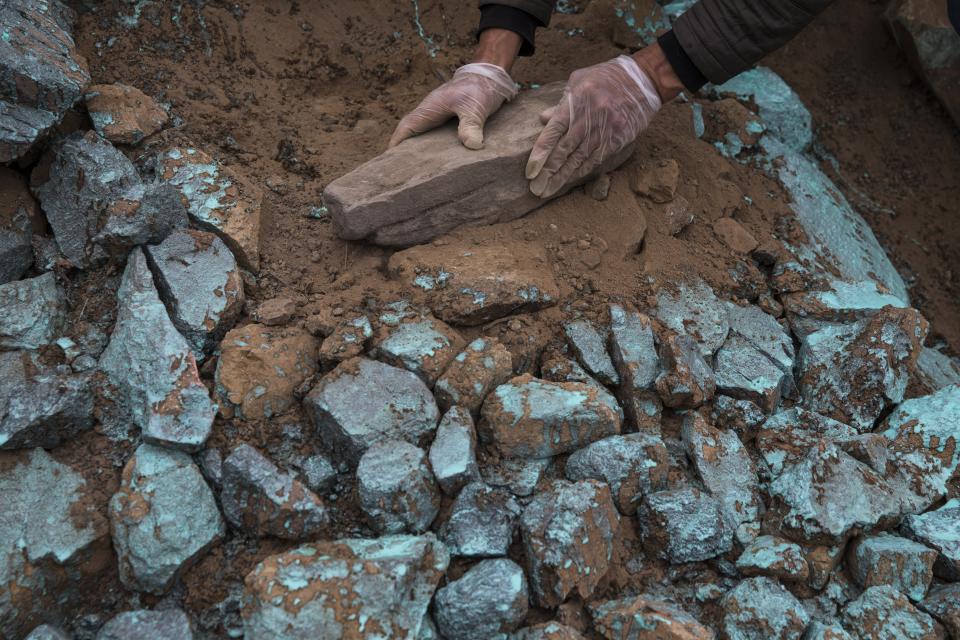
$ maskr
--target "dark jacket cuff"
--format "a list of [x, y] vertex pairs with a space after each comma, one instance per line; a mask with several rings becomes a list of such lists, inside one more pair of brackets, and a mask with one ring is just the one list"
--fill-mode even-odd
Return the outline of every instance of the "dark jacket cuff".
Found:
[[499, 5], [484, 5], [481, 9], [481, 17], [478, 29], [478, 35], [488, 28], [498, 28], [510, 30], [520, 35], [523, 41], [519, 52], [519, 56], [531, 56], [535, 50], [535, 31], [537, 27], [544, 26], [542, 22], [532, 15], [522, 10], [507, 6]]
[[673, 70], [689, 92], [695, 92], [708, 82], [707, 78], [698, 68], [680, 44], [676, 34], [671, 30], [658, 37], [658, 42]]

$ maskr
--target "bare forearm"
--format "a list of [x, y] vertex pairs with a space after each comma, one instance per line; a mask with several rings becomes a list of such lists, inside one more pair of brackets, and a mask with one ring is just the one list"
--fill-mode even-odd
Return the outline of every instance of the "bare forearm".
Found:
[[632, 56], [634, 60], [653, 82], [663, 103], [667, 102], [675, 98], [685, 88], [658, 43], [655, 43], [638, 51]]
[[479, 35], [478, 45], [472, 62], [482, 62], [496, 65], [504, 69], [509, 73], [522, 45], [522, 38], [514, 32], [506, 29], [490, 28], [485, 30]]

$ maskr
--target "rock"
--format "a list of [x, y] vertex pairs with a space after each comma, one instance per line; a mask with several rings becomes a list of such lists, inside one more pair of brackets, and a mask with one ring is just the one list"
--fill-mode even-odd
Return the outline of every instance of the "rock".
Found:
[[743, 581], [722, 598], [723, 617], [720, 627], [729, 640], [747, 640], [763, 638], [773, 640], [800, 640], [811, 618], [798, 600], [776, 581], [766, 577], [753, 577]]
[[0, 99], [0, 162], [10, 162], [29, 155], [39, 141], [45, 139], [49, 133], [60, 120], [60, 114], [20, 104], [16, 104]]
[[441, 409], [446, 410], [456, 405], [470, 412], [474, 417], [478, 415], [483, 401], [489, 392], [498, 386], [507, 382], [512, 376], [512, 360], [510, 352], [496, 338], [482, 337], [471, 341], [449, 364], [434, 386], [434, 394]]
[[172, 232], [161, 244], [145, 246], [145, 252], [153, 272], [159, 293], [166, 304], [173, 323], [191, 344], [198, 357], [213, 351], [226, 333], [235, 323], [243, 311], [245, 297], [239, 269], [231, 252], [217, 236], [206, 232], [184, 229]]
[[289, 411], [296, 402], [294, 391], [305, 381], [317, 372], [317, 341], [305, 331], [298, 329], [271, 328], [258, 324], [250, 324], [230, 330], [223, 339], [215, 376], [217, 397], [220, 403], [219, 410], [224, 417], [251, 420], [268, 419]]
[[613, 640], [628, 638], [638, 640], [690, 640], [695, 639], [712, 640], [715, 636], [713, 631], [700, 623], [683, 609], [671, 603], [645, 596], [605, 601], [589, 605], [594, 627], [604, 639]]
[[251, 535], [259, 537], [271, 536], [289, 540], [301, 540], [313, 537], [319, 533], [328, 520], [326, 508], [321, 499], [290, 474], [282, 472], [271, 460], [250, 445], [242, 444], [235, 448], [223, 463], [220, 498], [224, 514], [231, 525]]
[[25, 183], [18, 172], [5, 168], [0, 168], [0, 188], [5, 194], [5, 201], [0, 204], [0, 285], [16, 280], [22, 277], [33, 263], [32, 239], [34, 222], [41, 219], [38, 208]]
[[888, 584], [916, 602], [923, 599], [933, 577], [933, 565], [938, 552], [923, 545], [902, 537], [886, 534], [880, 534], [875, 536], [863, 537], [854, 542], [848, 556], [848, 566], [853, 579], [863, 588]]
[[635, 392], [629, 396], [621, 392], [621, 401], [627, 421], [628, 428], [624, 429], [654, 434], [659, 434], [661, 430], [661, 423], [663, 408], [663, 404], [656, 391]]
[[806, 632], [803, 637], [803, 640], [854, 640], [853, 636], [841, 627], [839, 623], [826, 624], [822, 622], [814, 620], [808, 627]]
[[428, 316], [405, 318], [395, 325], [385, 325], [380, 327], [374, 335], [374, 340], [370, 355], [391, 365], [404, 368], [418, 375], [429, 387], [433, 387], [436, 381], [453, 359], [465, 345], [463, 338], [451, 327], [440, 321]]
[[0, 452], [0, 554], [0, 582], [4, 587], [0, 592], [0, 637], [21, 638], [41, 619], [59, 623], [65, 621], [67, 607], [77, 604], [91, 583], [104, 579], [104, 558], [109, 552], [109, 526], [102, 513], [103, 501], [97, 495], [97, 487], [91, 486], [72, 468], [59, 462], [41, 448], [26, 451]]
[[764, 125], [757, 115], [741, 104], [738, 100], [731, 98], [725, 98], [703, 103], [704, 138], [720, 147], [722, 154], [724, 149], [737, 146], [743, 147], [755, 147], [765, 129]]
[[435, 401], [424, 383], [414, 373], [372, 360], [357, 358], [344, 362], [320, 380], [304, 400], [305, 407], [326, 449], [337, 454], [335, 459], [355, 464], [369, 447], [379, 442], [392, 439], [404, 440], [413, 444], [425, 444], [436, 429], [439, 416]]
[[508, 315], [526, 313], [554, 306], [559, 298], [560, 290], [543, 246], [525, 244], [521, 247], [450, 244], [418, 246], [392, 254], [387, 269], [395, 277], [404, 281], [413, 293], [414, 300], [429, 307], [435, 316], [453, 325], [480, 325]]
[[438, 590], [434, 598], [434, 616], [439, 632], [448, 640], [472, 640], [476, 638], [491, 638], [515, 630], [526, 616], [528, 609], [528, 597], [527, 580], [520, 566], [506, 558], [484, 560], [473, 566], [461, 577]]
[[201, 227], [220, 236], [244, 268], [255, 273], [259, 268], [259, 247], [262, 192], [202, 151], [191, 146], [181, 147], [174, 146], [161, 149], [140, 160], [144, 173], [176, 188], [185, 200], [190, 217]]
[[677, 195], [674, 200], [665, 206], [662, 213], [663, 219], [663, 232], [668, 235], [673, 236], [677, 236], [694, 221], [694, 215], [690, 208], [690, 204], [688, 200], [681, 195]]
[[401, 440], [383, 440], [370, 446], [360, 459], [357, 469], [357, 477], [360, 506], [375, 529], [381, 533], [394, 534], [404, 532], [420, 533], [428, 529], [438, 513], [441, 497], [424, 451], [409, 443]]
[[925, 599], [917, 603], [917, 607], [932, 616], [944, 626], [950, 638], [960, 638], [960, 584], [954, 583], [935, 586], [930, 590]]
[[874, 586], [865, 590], [861, 596], [848, 604], [843, 610], [842, 619], [845, 628], [849, 630], [860, 640], [941, 640], [943, 636], [941, 628], [930, 616], [916, 609], [905, 596], [889, 586]]
[[117, 320], [109, 343], [100, 360], [100, 367], [119, 391], [135, 424], [139, 426], [146, 441], [189, 451], [198, 451], [209, 437], [215, 411], [204, 385], [200, 380], [195, 358], [188, 344], [171, 322], [156, 290], [143, 252], [137, 248], [130, 255], [117, 296], [118, 302]]
[[509, 492], [504, 489], [492, 487], [481, 482], [475, 482], [465, 486], [456, 498], [447, 521], [441, 529], [441, 538], [447, 546], [451, 555], [473, 558], [505, 556], [513, 539], [519, 517], [522, 510], [519, 504]]
[[0, 308], [4, 309], [0, 317], [0, 349], [35, 349], [50, 343], [56, 338], [65, 327], [67, 312], [67, 300], [53, 273], [49, 272], [37, 277], [0, 284]]
[[476, 458], [476, 434], [472, 418], [465, 409], [456, 406], [447, 411], [441, 420], [429, 452], [430, 464], [437, 481], [444, 493], [453, 496], [457, 494], [463, 486], [480, 479]]
[[568, 480], [577, 481], [590, 479], [604, 481], [609, 485], [614, 503], [623, 515], [634, 515], [638, 504], [644, 495], [667, 489], [669, 484], [670, 458], [666, 448], [659, 436], [646, 433], [630, 433], [605, 438], [576, 451], [566, 460], [565, 475]]
[[602, 483], [590, 480], [573, 483], [557, 479], [547, 490], [535, 495], [522, 514], [520, 525], [526, 560], [526, 567], [535, 602], [543, 608], [556, 607], [574, 593], [588, 600], [608, 569], [613, 549], [613, 537], [619, 527], [619, 516], [611, 500], [608, 487]]
[[606, 339], [593, 325], [586, 321], [580, 320], [566, 323], [563, 328], [567, 343], [581, 364], [598, 380], [603, 384], [616, 386], [620, 384], [620, 378], [606, 349]]
[[[323, 200], [331, 214], [337, 236], [350, 240], [367, 239], [377, 244], [392, 246], [407, 246], [424, 243], [461, 225], [491, 224], [521, 217], [546, 202], [530, 192], [529, 183], [518, 168], [525, 162], [541, 129], [538, 116], [541, 111], [556, 104], [563, 92], [564, 84], [554, 83], [521, 94], [503, 107], [485, 130], [485, 144], [481, 150], [468, 150], [458, 143], [449, 126], [412, 138], [328, 184], [324, 191]], [[632, 153], [632, 145], [575, 183], [581, 184], [618, 166]], [[572, 188], [572, 183], [557, 196]]]
[[590, 195], [594, 200], [601, 201], [605, 201], [608, 196], [612, 181], [610, 174], [603, 174], [595, 179], [588, 187]]
[[373, 335], [372, 325], [366, 316], [358, 316], [346, 322], [338, 324], [330, 335], [326, 337], [321, 345], [319, 353], [321, 362], [326, 365], [331, 364], [335, 365], [346, 360], [362, 355], [366, 348], [366, 343]]
[[732, 548], [734, 532], [725, 515], [721, 503], [708, 494], [693, 488], [683, 488], [652, 493], [645, 496], [637, 512], [637, 516], [644, 544], [649, 553], [675, 564], [706, 560], [725, 553]]
[[711, 288], [700, 279], [692, 283], [681, 282], [675, 285], [661, 287], [657, 293], [655, 315], [665, 326], [676, 333], [689, 335], [696, 341], [704, 358], [709, 359], [725, 341], [730, 327], [727, 308], [717, 297]]
[[723, 217], [713, 222], [712, 227], [715, 234], [722, 242], [735, 252], [739, 253], [748, 254], [758, 246], [758, 242], [755, 237], [733, 218]]
[[316, 493], [321, 493], [330, 489], [334, 486], [337, 480], [337, 472], [326, 456], [318, 454], [309, 457], [302, 462], [301, 467], [306, 486]]
[[936, 575], [950, 581], [960, 581], [960, 499], [953, 498], [934, 511], [916, 515], [908, 515], [904, 518], [901, 528], [903, 534], [939, 552], [933, 569]]
[[799, 359], [803, 375], [800, 383], [804, 405], [808, 408], [848, 424], [861, 431], [869, 430], [887, 406], [902, 402], [908, 381], [909, 372], [913, 367], [929, 325], [916, 310], [885, 307], [873, 317], [850, 325], [824, 328], [803, 338]]
[[101, 136], [116, 144], [135, 145], [148, 136], [162, 129], [170, 119], [167, 112], [152, 99], [137, 88], [117, 83], [92, 85], [88, 87], [85, 97], [87, 111], [96, 130]]
[[522, 628], [510, 636], [510, 640], [584, 640], [584, 636], [573, 628], [553, 621]]
[[192, 640], [194, 636], [191, 623], [186, 613], [180, 609], [167, 609], [160, 611], [145, 610], [140, 610], [124, 612], [115, 616], [103, 626], [97, 634], [96, 640], [129, 640], [133, 638], [140, 640], [163, 640], [175, 638], [179, 640]]
[[675, 197], [680, 175], [680, 167], [676, 160], [668, 159], [655, 162], [657, 163], [640, 166], [632, 176], [631, 189], [636, 193], [646, 197], [656, 203], [666, 203], [672, 201]]
[[71, 636], [61, 629], [57, 627], [46, 624], [41, 624], [33, 629], [30, 634], [24, 640], [71, 640]]
[[712, 406], [711, 419], [717, 426], [726, 429], [730, 429], [736, 432], [741, 441], [750, 441], [754, 439], [758, 427], [768, 418], [759, 406], [747, 400], [738, 400], [725, 395], [716, 395]]
[[875, 316], [883, 307], [908, 308], [907, 302], [886, 291], [874, 280], [864, 280], [849, 282], [830, 277], [823, 280], [822, 290], [806, 288], [800, 291], [787, 293], [782, 296], [785, 311], [792, 330], [801, 338], [829, 326], [849, 324]]
[[601, 384], [577, 362], [557, 349], [549, 349], [542, 355], [540, 368], [541, 372], [541, 378], [548, 381], [561, 383], [566, 382], [575, 382], [589, 385], [606, 392], [606, 388]]
[[516, 496], [525, 497], [531, 495], [543, 476], [551, 465], [553, 458], [515, 459], [505, 458], [494, 464], [488, 464], [481, 467], [481, 474], [485, 482], [493, 486], [505, 488]]
[[278, 326], [286, 324], [290, 321], [296, 312], [297, 306], [295, 302], [289, 298], [285, 297], [277, 297], [262, 302], [257, 308], [254, 314], [256, 321], [261, 324], [268, 326]]
[[793, 465], [804, 459], [808, 452], [822, 440], [829, 442], [844, 442], [857, 435], [856, 430], [845, 424], [799, 407], [794, 407], [771, 416], [763, 423], [762, 428], [756, 435], [756, 449], [765, 462], [772, 477], [778, 477], [785, 468]]
[[841, 562], [846, 548], [846, 540], [842, 543], [837, 545], [805, 545], [804, 549], [807, 562], [810, 569], [810, 576], [807, 584], [814, 589], [821, 590], [835, 577], [834, 571]]
[[225, 528], [213, 494], [199, 470], [186, 453], [145, 444], [139, 447], [124, 468], [121, 486], [110, 502], [111, 531], [117, 555], [121, 581], [128, 589], [160, 595], [167, 591], [175, 580], [224, 537]]
[[757, 473], [749, 454], [734, 432], [722, 431], [711, 425], [698, 413], [692, 412], [685, 416], [681, 430], [681, 436], [687, 454], [704, 486], [723, 506], [726, 515], [734, 529], [742, 525], [751, 530], [757, 530], [762, 503], [759, 497]]
[[618, 304], [609, 304], [610, 325], [609, 348], [613, 363], [620, 378], [619, 394], [631, 422], [638, 424], [643, 421], [640, 416], [631, 415], [632, 399], [644, 399], [653, 387], [659, 368], [659, 360], [656, 349], [654, 334], [649, 316]]
[[799, 545], [771, 535], [763, 535], [754, 539], [744, 550], [736, 562], [736, 569], [745, 576], [765, 576], [789, 582], [806, 582], [810, 574], [810, 569], [802, 549]]
[[695, 409], [711, 399], [716, 389], [716, 376], [702, 356], [693, 338], [683, 334], [672, 334], [662, 341], [660, 347], [660, 360], [662, 371], [655, 381], [656, 388], [659, 396], [665, 406], [676, 409]]
[[445, 547], [431, 534], [420, 536], [388, 536], [376, 539], [345, 539], [306, 545], [281, 554], [268, 556], [247, 575], [242, 611], [245, 637], [263, 640], [312, 640], [316, 638], [358, 638], [374, 636], [416, 638], [436, 587], [447, 568], [449, 560]]
[[528, 374], [514, 378], [509, 382], [496, 388], [483, 404], [481, 420], [478, 429], [481, 440], [496, 447], [504, 457], [526, 457], [543, 458], [575, 450], [602, 438], [620, 433], [623, 414], [613, 397], [598, 387], [576, 382], [554, 383], [534, 378]]
[[916, 368], [922, 384], [931, 391], [935, 391], [947, 386], [960, 384], [960, 365], [952, 358], [933, 348], [923, 347], [917, 359]]
[[23, 351], [0, 352], [0, 449], [13, 449], [39, 447], [51, 449], [91, 428], [94, 422], [94, 400], [89, 374], [74, 374], [43, 365], [35, 353]]

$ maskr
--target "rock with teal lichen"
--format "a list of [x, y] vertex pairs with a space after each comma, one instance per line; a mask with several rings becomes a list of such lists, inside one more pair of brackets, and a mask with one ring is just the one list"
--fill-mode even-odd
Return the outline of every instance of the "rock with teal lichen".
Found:
[[803, 640], [854, 640], [854, 637], [849, 633], [837, 622], [827, 623], [815, 620], [811, 623], [803, 637]]
[[119, 390], [121, 399], [147, 442], [192, 451], [200, 449], [209, 437], [214, 417], [214, 408], [206, 388], [200, 380], [196, 360], [188, 343], [176, 329], [158, 295], [143, 252], [136, 248], [130, 255], [117, 295], [118, 303], [117, 320], [109, 343], [100, 360], [100, 368], [106, 373], [110, 383]]
[[567, 343], [581, 364], [602, 384], [617, 386], [620, 382], [620, 377], [606, 348], [607, 341], [606, 336], [601, 334], [599, 330], [590, 323], [584, 320], [579, 320], [566, 323], [563, 328]]
[[363, 454], [357, 467], [357, 478], [360, 506], [375, 530], [381, 533], [393, 534], [405, 532], [420, 533], [428, 529], [438, 514], [441, 496], [424, 451], [413, 445], [401, 440], [384, 440], [373, 445]]
[[508, 349], [495, 338], [481, 337], [469, 343], [451, 362], [434, 387], [434, 392], [437, 402], [441, 409], [445, 410], [455, 405], [462, 407], [476, 417], [479, 413], [483, 401], [491, 390], [508, 381], [512, 376], [512, 357]]
[[555, 621], [552, 621], [522, 628], [518, 630], [510, 636], [510, 640], [584, 640], [584, 636], [574, 628], [559, 623]]
[[84, 98], [88, 113], [95, 128], [99, 134], [114, 143], [120, 144], [135, 145], [148, 136], [162, 129], [169, 119], [167, 112], [150, 97], [137, 88], [118, 83], [93, 85], [88, 88]]
[[944, 626], [951, 638], [960, 638], [960, 583], [938, 585], [931, 588], [926, 597], [920, 602], [916, 606], [932, 616]]
[[721, 394], [715, 397], [711, 409], [711, 420], [719, 427], [735, 431], [742, 441], [750, 441], [755, 437], [757, 428], [767, 420], [767, 416], [759, 406], [748, 400], [737, 399]]
[[181, 452], [145, 444], [139, 447], [124, 468], [120, 490], [110, 500], [111, 531], [117, 555], [121, 581], [129, 589], [160, 595], [167, 591], [175, 580], [223, 537], [225, 526], [213, 494], [199, 470], [188, 455]]
[[102, 627], [96, 636], [96, 640], [129, 640], [133, 638], [140, 640], [170, 640], [174, 638], [181, 640], [191, 640], [194, 636], [191, 622], [186, 613], [180, 609], [149, 610], [145, 609], [121, 613], [115, 616]]
[[935, 574], [947, 580], [954, 581], [960, 580], [960, 499], [956, 498], [950, 500], [937, 509], [918, 515], [908, 515], [903, 521], [901, 528], [903, 534], [939, 552], [934, 565]]
[[620, 379], [617, 395], [623, 405], [627, 420], [639, 431], [659, 431], [659, 401], [652, 389], [660, 368], [660, 363], [655, 344], [655, 338], [650, 318], [630, 307], [618, 304], [610, 304], [608, 309], [610, 320], [609, 349], [612, 360]]
[[676, 409], [694, 409], [709, 401], [716, 391], [716, 377], [711, 367], [701, 354], [694, 339], [684, 334], [671, 334], [661, 341], [659, 353], [662, 371], [655, 381], [657, 393], [665, 406]]
[[482, 560], [457, 579], [438, 590], [434, 598], [434, 617], [439, 631], [446, 640], [472, 640], [478, 638], [494, 638], [515, 630], [526, 616], [529, 607], [527, 581], [522, 568], [511, 560], [504, 558]]
[[736, 562], [737, 571], [746, 576], [765, 576], [792, 582], [805, 582], [811, 573], [803, 549], [798, 545], [787, 540], [769, 535], [764, 535], [756, 538], [745, 548]]
[[880, 534], [875, 536], [863, 537], [854, 542], [848, 556], [848, 567], [853, 578], [863, 588], [881, 585], [892, 586], [915, 602], [924, 598], [933, 576], [933, 565], [937, 557], [937, 551], [906, 538], [887, 534]]
[[505, 556], [513, 540], [522, 508], [510, 492], [505, 489], [490, 486], [480, 482], [474, 482], [464, 487], [455, 500], [448, 519], [441, 528], [441, 537], [453, 556], [474, 557], [488, 557]]
[[48, 272], [35, 278], [15, 281], [0, 285], [0, 308], [4, 309], [0, 317], [0, 349], [35, 349], [50, 343], [59, 335], [65, 325], [67, 313], [67, 302], [64, 292], [57, 282], [53, 272]]
[[690, 283], [683, 282], [671, 287], [664, 286], [657, 292], [654, 314], [667, 328], [678, 334], [687, 334], [695, 340], [703, 358], [710, 358], [725, 341], [730, 328], [727, 309], [724, 303], [720, 301], [710, 286], [701, 280]]
[[420, 536], [397, 535], [373, 539], [344, 539], [305, 545], [287, 552], [267, 557], [247, 575], [242, 609], [245, 637], [261, 640], [313, 640], [317, 638], [357, 638], [370, 637], [417, 638], [433, 594], [449, 563], [446, 548], [431, 533]]
[[249, 445], [241, 444], [223, 461], [220, 498], [224, 514], [231, 524], [249, 534], [260, 537], [269, 536], [291, 540], [303, 540], [317, 535], [328, 520], [326, 508], [321, 499], [291, 475], [280, 470], [271, 460]]
[[395, 324], [384, 324], [376, 331], [369, 356], [395, 366], [404, 368], [419, 376], [429, 387], [433, 387], [438, 378], [464, 346], [465, 341], [455, 330], [443, 322], [426, 315], [409, 318], [404, 318]]
[[574, 382], [555, 383], [523, 375], [499, 387], [484, 401], [478, 435], [482, 440], [498, 449], [503, 456], [514, 458], [543, 458], [575, 450], [602, 438], [620, 433], [623, 415], [614, 397], [597, 386]]
[[648, 596], [643, 595], [633, 598], [627, 598], [592, 603], [589, 607], [594, 627], [600, 635], [608, 640], [619, 640], [625, 638], [636, 640], [711, 640], [716, 636], [711, 629], [703, 625], [678, 605]]
[[906, 301], [886, 291], [875, 280], [860, 280], [851, 282], [831, 277], [825, 279], [822, 288], [804, 290], [785, 294], [782, 298], [785, 312], [791, 328], [795, 334], [801, 338], [826, 327], [853, 323], [876, 315], [883, 307], [908, 308]]
[[437, 481], [444, 493], [455, 496], [463, 486], [480, 478], [476, 457], [476, 433], [470, 412], [456, 405], [446, 412], [441, 420], [429, 452], [430, 464]]
[[388, 439], [399, 439], [415, 444], [425, 444], [434, 433], [440, 416], [434, 398], [422, 380], [412, 373], [383, 363], [362, 358], [357, 358], [343, 362], [321, 379], [304, 400], [305, 408], [318, 432], [322, 442], [336, 460], [355, 464], [370, 446]]
[[645, 496], [636, 514], [644, 546], [651, 554], [675, 564], [706, 560], [724, 554], [732, 548], [734, 531], [725, 514], [721, 503], [711, 495], [694, 488], [684, 488], [657, 492]]
[[923, 347], [917, 360], [916, 369], [920, 385], [928, 391], [932, 392], [951, 385], [960, 385], [960, 359], [953, 358], [936, 349], [928, 347]]
[[495, 463], [489, 463], [481, 465], [481, 474], [484, 481], [492, 486], [505, 488], [515, 495], [521, 497], [525, 497], [532, 494], [551, 466], [553, 458], [534, 458], [530, 459], [518, 458], [503, 458]]
[[755, 439], [756, 448], [772, 477], [777, 477], [787, 468], [802, 460], [812, 448], [822, 441], [831, 442], [843, 442], [857, 435], [856, 430], [845, 424], [799, 407], [794, 407], [774, 414], [764, 422]]
[[333, 330], [324, 340], [320, 348], [319, 354], [321, 362], [325, 365], [335, 365], [348, 359], [362, 355], [366, 350], [366, 344], [373, 335], [373, 329], [369, 319], [365, 316], [359, 315], [337, 325]]
[[41, 624], [33, 629], [28, 636], [24, 640], [71, 640], [71, 636], [61, 629], [57, 627], [47, 624]]
[[585, 600], [589, 599], [607, 571], [613, 552], [613, 538], [619, 526], [619, 516], [610, 497], [609, 487], [599, 481], [587, 480], [574, 483], [558, 479], [546, 490], [535, 495], [522, 514], [520, 522], [522, 542], [525, 553], [527, 574], [535, 602], [542, 607], [555, 607], [575, 593]]
[[906, 596], [890, 586], [874, 586], [869, 588], [857, 599], [847, 604], [842, 613], [842, 624], [859, 640], [943, 640], [943, 630], [933, 618], [914, 607]]
[[777, 581], [766, 577], [753, 577], [745, 580], [723, 597], [721, 604], [723, 611], [721, 626], [722, 631], [729, 640], [800, 640], [810, 620], [809, 615], [798, 600]]

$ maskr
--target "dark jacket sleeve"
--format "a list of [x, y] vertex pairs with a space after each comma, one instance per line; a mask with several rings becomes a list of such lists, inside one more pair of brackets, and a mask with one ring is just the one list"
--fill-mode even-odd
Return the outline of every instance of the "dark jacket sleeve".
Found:
[[510, 7], [521, 10], [531, 15], [535, 18], [544, 26], [548, 26], [553, 9], [554, 0], [479, 0], [479, 5], [481, 9], [488, 5], [498, 5]]
[[765, 56], [784, 45], [830, 4], [833, 0], [701, 0], [678, 18], [672, 28], [680, 45], [702, 74], [712, 83], [719, 84], [749, 68]]

